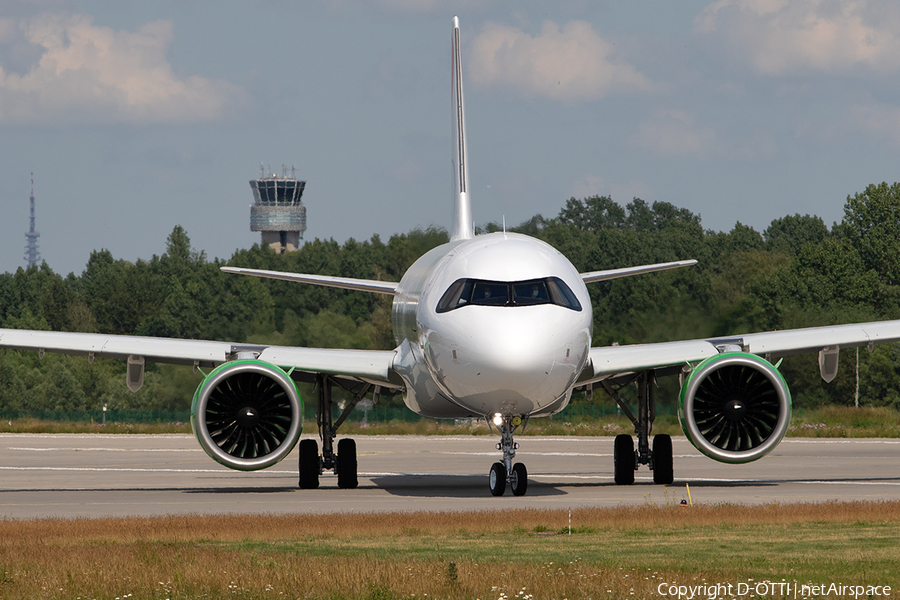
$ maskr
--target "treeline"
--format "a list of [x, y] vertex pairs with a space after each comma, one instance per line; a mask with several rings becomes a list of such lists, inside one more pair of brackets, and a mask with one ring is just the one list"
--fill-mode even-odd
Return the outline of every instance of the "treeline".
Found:
[[[830, 228], [817, 216], [791, 215], [775, 219], [762, 233], [738, 222], [729, 233], [703, 229], [700, 216], [665, 202], [648, 203], [637, 198], [623, 207], [608, 197], [571, 198], [553, 219], [538, 215], [513, 229], [545, 240], [566, 255], [580, 272], [692, 258], [700, 262], [694, 267], [589, 285], [594, 314], [594, 345], [653, 342], [862, 321], [900, 318], [900, 185], [882, 183], [847, 198], [843, 220]], [[235, 253], [228, 261], [212, 260], [192, 248], [187, 232], [176, 226], [166, 241], [166, 253], [133, 263], [113, 257], [108, 250], [93, 251], [81, 276], [60, 276], [47, 265], [0, 275], [0, 323], [1, 327], [206, 339], [307, 346], [393, 349], [388, 296], [221, 273], [224, 265], [397, 281], [419, 255], [448, 240], [445, 230], [431, 228], [392, 236], [386, 244], [377, 235], [366, 241], [315, 240], [284, 256], [259, 245]], [[104, 404], [117, 409], [184, 410], [201, 378], [187, 369], [163, 365], [149, 366], [143, 390], [133, 395], [124, 386], [124, 363], [48, 354], [42, 360], [32, 352], [0, 351], [0, 410], [88, 410]], [[781, 366], [799, 407], [854, 403], [856, 382], [856, 350], [843, 350], [839, 377], [831, 384], [820, 382], [815, 354], [787, 357]], [[900, 350], [895, 343], [859, 353], [860, 404], [900, 408]], [[678, 383], [664, 382], [661, 401], [673, 402]], [[496, 231], [499, 225], [489, 222], [482, 231]], [[601, 393], [593, 401], [606, 402]]]

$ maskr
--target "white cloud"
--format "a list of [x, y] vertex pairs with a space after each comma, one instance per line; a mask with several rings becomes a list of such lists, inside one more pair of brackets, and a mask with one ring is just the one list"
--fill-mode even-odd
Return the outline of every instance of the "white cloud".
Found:
[[691, 115], [682, 111], [674, 110], [659, 110], [652, 118], [641, 123], [636, 134], [630, 140], [635, 145], [665, 155], [690, 155], [708, 152], [715, 149], [717, 145], [715, 132], [711, 128], [696, 124], [695, 118]]
[[158, 21], [145, 24], [132, 33], [93, 25], [92, 17], [85, 15], [67, 16], [47, 14], [18, 23], [18, 27], [27, 42], [40, 50], [40, 58], [23, 75], [0, 67], [0, 123], [57, 122], [97, 123], [118, 122], [144, 123], [201, 121], [219, 118], [231, 107], [243, 101], [243, 91], [226, 81], [193, 76], [182, 77], [175, 74], [165, 55], [173, 39], [173, 27], [171, 21]]
[[861, 67], [882, 71], [894, 71], [900, 66], [900, 9], [893, 3], [885, 1], [797, 0], [719, 0], [702, 11], [695, 21], [695, 31], [717, 37], [725, 45], [746, 56], [754, 69], [763, 74], [776, 75], [805, 70], [828, 72], [846, 72]]
[[613, 46], [598, 35], [588, 22], [574, 20], [561, 27], [553, 21], [545, 22], [540, 33], [534, 37], [514, 27], [489, 22], [472, 42], [468, 70], [474, 83], [481, 85], [506, 85], [525, 93], [562, 100], [579, 101], [595, 100], [614, 92], [647, 91], [653, 88], [652, 84], [632, 66], [614, 57]]

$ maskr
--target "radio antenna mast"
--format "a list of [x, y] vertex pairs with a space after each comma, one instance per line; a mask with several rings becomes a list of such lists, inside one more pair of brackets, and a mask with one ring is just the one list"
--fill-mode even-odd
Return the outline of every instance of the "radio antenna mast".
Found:
[[41, 262], [37, 241], [40, 235], [35, 229], [35, 199], [33, 190], [34, 184], [32, 171], [31, 176], [30, 215], [29, 224], [30, 224], [29, 231], [25, 233], [26, 243], [24, 260], [29, 268]]

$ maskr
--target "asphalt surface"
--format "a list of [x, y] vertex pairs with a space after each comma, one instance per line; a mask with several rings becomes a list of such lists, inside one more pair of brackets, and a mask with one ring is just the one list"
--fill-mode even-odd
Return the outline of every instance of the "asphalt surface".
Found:
[[323, 475], [319, 490], [297, 489], [297, 451], [270, 469], [249, 473], [228, 470], [208, 458], [191, 435], [70, 435], [0, 434], [0, 518], [139, 516], [177, 514], [333, 512], [491, 510], [527, 507], [563, 509], [590, 506], [662, 504], [686, 500], [689, 485], [692, 502], [757, 504], [854, 500], [894, 500], [900, 498], [900, 440], [787, 439], [767, 457], [746, 465], [723, 465], [701, 455], [683, 438], [674, 438], [675, 482], [669, 486], [654, 485], [648, 468], [640, 468], [633, 486], [618, 486], [613, 483], [612, 438], [517, 436], [520, 447], [517, 460], [526, 464], [530, 476], [527, 496], [491, 497], [487, 477], [491, 463], [499, 459], [494, 436], [421, 437], [417, 436], [357, 436], [360, 487], [354, 490], [339, 490], [334, 474]]

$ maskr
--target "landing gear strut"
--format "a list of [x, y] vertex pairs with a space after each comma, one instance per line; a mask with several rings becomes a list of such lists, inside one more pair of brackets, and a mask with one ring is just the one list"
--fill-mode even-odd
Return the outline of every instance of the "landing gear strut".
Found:
[[[631, 485], [634, 481], [634, 473], [640, 465], [647, 464], [653, 473], [654, 483], [666, 485], [673, 483], [673, 456], [671, 436], [664, 434], [659, 434], [653, 437], [652, 451], [650, 444], [650, 435], [655, 417], [655, 400], [656, 374], [651, 370], [639, 374], [615, 388], [608, 382], [602, 380], [601, 385], [607, 393], [616, 403], [633, 424], [638, 443], [637, 451], [635, 451], [632, 436], [625, 434], [617, 435], [614, 445], [614, 479], [618, 485]], [[618, 394], [618, 390], [636, 381], [638, 389], [638, 417], [636, 418]]]
[[523, 463], [512, 463], [519, 445], [514, 442], [513, 434], [521, 425], [523, 432], [527, 422], [527, 417], [494, 415], [487, 418], [489, 426], [492, 422], [500, 430], [501, 440], [495, 447], [503, 452], [502, 462], [496, 462], [492, 465], [489, 476], [491, 494], [495, 496], [503, 496], [508, 482], [514, 496], [523, 496], [527, 490], [527, 469]]
[[[337, 435], [337, 430], [373, 386], [367, 383], [357, 392], [337, 420], [333, 420], [332, 386], [335, 382], [328, 375], [320, 374], [316, 376], [318, 399], [316, 417], [319, 435], [322, 445], [322, 452], [319, 456], [317, 442], [312, 439], [301, 440], [299, 448], [299, 488], [304, 489], [318, 488], [320, 475], [326, 470], [333, 470], [338, 478], [338, 488], [351, 489], [358, 487], [356, 445], [354, 440], [347, 438], [341, 439], [337, 445], [337, 453], [334, 452], [334, 441]], [[380, 389], [375, 387], [374, 394], [378, 394]]]

